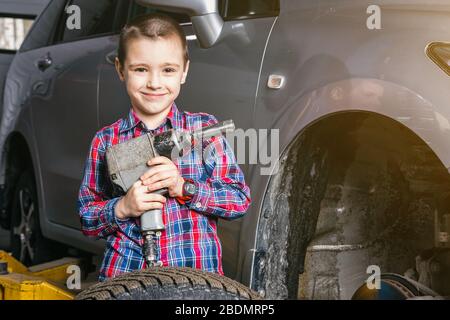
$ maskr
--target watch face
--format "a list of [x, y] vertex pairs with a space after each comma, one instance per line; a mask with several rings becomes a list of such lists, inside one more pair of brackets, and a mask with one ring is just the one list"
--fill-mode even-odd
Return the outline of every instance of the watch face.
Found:
[[185, 182], [184, 187], [184, 188], [186, 195], [191, 196], [193, 196], [196, 192], [196, 187], [193, 183], [189, 182]]

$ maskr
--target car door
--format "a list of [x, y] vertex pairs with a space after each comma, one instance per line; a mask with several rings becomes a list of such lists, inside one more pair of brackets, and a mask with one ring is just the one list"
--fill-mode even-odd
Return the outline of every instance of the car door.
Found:
[[3, 92], [5, 83], [5, 79], [10, 65], [13, 59], [15, 54], [22, 44], [32, 25], [36, 17], [44, 8], [48, 0], [41, 0], [37, 2], [28, 2], [24, 3], [23, 1], [9, 2], [11, 1], [0, 0], [0, 114], [2, 113], [3, 105]]
[[[189, 43], [191, 63], [189, 76], [179, 98], [180, 105], [187, 110], [195, 112], [203, 111], [213, 114], [220, 120], [233, 119], [237, 128], [246, 129], [256, 129], [253, 121], [255, 101], [260, 69], [267, 39], [274, 23], [278, 1], [266, 1], [246, 0], [242, 1], [224, 0], [219, 2], [221, 9], [221, 14], [225, 21], [235, 32], [211, 48], [205, 49], [200, 48], [195, 40], [194, 33], [191, 26], [185, 26], [186, 33], [193, 39]], [[225, 273], [234, 279], [237, 275], [239, 256], [239, 246], [241, 230], [243, 219], [233, 221], [219, 220], [218, 232], [222, 245], [223, 268]], [[238, 147], [235, 139], [234, 150], [239, 164], [244, 173], [246, 181], [250, 185], [251, 169], [251, 160], [248, 154], [252, 145], [259, 142], [247, 140], [245, 148]]]
[[[265, 1], [253, 0], [237, 1], [219, 0], [221, 14], [226, 22], [236, 33], [224, 39], [218, 44], [211, 48], [205, 49], [199, 47], [192, 25], [186, 16], [172, 13], [168, 13], [180, 22], [186, 34], [190, 58], [190, 68], [186, 83], [182, 87], [180, 95], [176, 102], [180, 109], [192, 112], [205, 112], [213, 114], [221, 121], [233, 118], [237, 128], [249, 129], [254, 127], [253, 120], [254, 106], [260, 68], [266, 42], [279, 8], [279, 1]], [[99, 88], [99, 108], [100, 126], [112, 123], [129, 110], [130, 104], [124, 87], [117, 77], [112, 61], [117, 47], [118, 37], [112, 37], [105, 54], [101, 70]], [[224, 270], [228, 275], [233, 277], [237, 271], [237, 265], [241, 219], [233, 222], [220, 221], [219, 235], [222, 241]], [[145, 8], [133, 2], [130, 10], [129, 19], [139, 14], [158, 11], [151, 7]], [[245, 156], [240, 158], [245, 177], [249, 178], [250, 166], [245, 161]]]
[[[65, 8], [79, 8], [79, 10], [63, 10], [55, 32], [53, 44], [43, 50], [36, 65], [41, 75], [41, 81], [35, 84], [32, 104], [34, 129], [41, 170], [46, 214], [51, 222], [76, 228], [80, 227], [76, 206], [77, 196], [90, 143], [98, 128], [98, 106], [97, 102], [98, 66], [108, 36], [114, 32], [114, 26], [116, 10], [120, 1], [112, 0], [72, 0], [66, 2]], [[80, 26], [74, 28], [67, 23], [70, 19], [76, 27], [76, 13], [80, 15]]]

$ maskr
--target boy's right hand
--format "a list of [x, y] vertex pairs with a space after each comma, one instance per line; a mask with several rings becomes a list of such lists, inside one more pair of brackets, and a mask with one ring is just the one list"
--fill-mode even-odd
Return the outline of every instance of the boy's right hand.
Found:
[[116, 217], [120, 219], [124, 219], [132, 217], [140, 217], [143, 213], [148, 211], [152, 209], [162, 208], [164, 203], [166, 202], [166, 198], [163, 196], [149, 192], [147, 186], [143, 185], [141, 180], [137, 180], [127, 192], [126, 195], [119, 200], [115, 208], [115, 213]]

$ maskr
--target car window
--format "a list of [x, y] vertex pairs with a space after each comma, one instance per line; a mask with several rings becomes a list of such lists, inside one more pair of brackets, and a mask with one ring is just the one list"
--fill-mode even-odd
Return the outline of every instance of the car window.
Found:
[[[94, 36], [112, 33], [114, 32], [114, 23], [116, 8], [118, 1], [116, 0], [72, 0], [67, 2], [65, 9], [61, 17], [58, 29], [60, 30], [56, 36], [56, 42], [66, 42], [78, 40]], [[76, 11], [67, 10], [71, 6], [76, 6]], [[67, 22], [71, 23], [70, 29]]]
[[279, 15], [280, 7], [280, 0], [263, 0], [265, 1], [257, 0], [219, 0], [219, 7], [221, 15], [225, 20], [231, 20], [244, 19], [264, 17], [271, 16], [275, 16]]
[[39, 16], [37, 20], [33, 24], [20, 49], [20, 51], [25, 51], [40, 48], [48, 45], [53, 34], [54, 26], [58, 23], [58, 18], [64, 7], [65, 2], [60, 0], [51, 0], [44, 11]]
[[180, 13], [167, 12], [149, 7], [145, 7], [133, 2], [133, 4], [131, 8], [129, 16], [129, 20], [131, 20], [136, 17], [144, 14], [155, 13], [162, 13], [167, 15], [170, 16], [181, 24], [182, 23], [188, 23], [190, 22], [190, 18], [188, 15]]
[[32, 25], [35, 19], [31, 17], [23, 17], [23, 18], [7, 16], [0, 16], [0, 51], [5, 52], [14, 52], [18, 50], [22, 44]]

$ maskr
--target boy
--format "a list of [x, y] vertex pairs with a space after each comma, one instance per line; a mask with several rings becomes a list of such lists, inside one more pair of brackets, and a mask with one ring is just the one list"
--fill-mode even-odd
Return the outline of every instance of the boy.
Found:
[[[156, 134], [172, 128], [176, 130], [194, 130], [217, 122], [214, 116], [203, 113], [179, 112], [174, 102], [180, 92], [180, 85], [185, 82], [189, 67], [186, 38], [178, 23], [164, 15], [152, 14], [138, 18], [123, 28], [120, 36], [118, 54], [115, 64], [120, 79], [125, 83], [131, 103], [131, 109], [128, 116], [98, 131], [92, 142], [79, 192], [78, 205], [83, 233], [88, 236], [107, 239], [107, 243], [99, 278], [100, 282], [119, 274], [146, 267], [142, 251], [143, 240], [140, 233], [139, 218], [146, 211], [156, 208], [163, 208], [163, 218], [165, 229], [156, 241], [159, 262], [164, 266], [179, 266], [197, 268], [222, 274], [221, 247], [216, 228], [217, 218], [235, 219], [244, 215], [250, 203], [250, 191], [244, 180], [243, 174], [236, 162], [232, 151], [223, 137], [212, 139], [208, 146], [203, 145], [205, 152], [202, 161], [193, 153], [183, 162], [162, 157], [157, 157], [148, 162], [149, 170], [124, 194], [117, 193], [108, 177], [105, 154], [108, 147], [149, 132]], [[167, 187], [170, 196], [166, 198], [150, 192]]]

